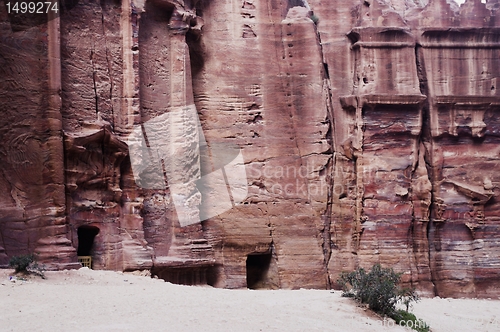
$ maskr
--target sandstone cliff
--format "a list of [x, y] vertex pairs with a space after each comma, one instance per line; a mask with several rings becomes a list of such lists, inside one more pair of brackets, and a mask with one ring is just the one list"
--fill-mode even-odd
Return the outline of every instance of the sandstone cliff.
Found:
[[94, 268], [122, 270], [147, 269], [171, 282], [193, 284], [204, 283], [225, 288], [333, 288], [339, 272], [379, 262], [402, 272], [404, 281], [431, 296], [499, 296], [500, 250], [495, 240], [500, 233], [500, 178], [495, 170], [500, 166], [500, 121], [497, 114], [500, 109], [500, 2], [468, 0], [461, 6], [444, 1], [356, 0], [333, 3], [316, 0], [203, 0], [91, 1], [62, 1], [63, 13], [27, 22], [0, 6], [0, 111], [0, 265], [6, 265], [9, 257], [35, 251], [47, 266], [56, 269], [78, 266], [77, 255], [92, 255]]

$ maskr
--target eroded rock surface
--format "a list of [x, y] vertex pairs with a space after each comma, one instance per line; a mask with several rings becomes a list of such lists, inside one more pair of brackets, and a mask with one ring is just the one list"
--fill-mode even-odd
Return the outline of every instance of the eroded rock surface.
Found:
[[122, 270], [151, 269], [153, 273], [171, 282], [233, 288], [333, 288], [339, 272], [380, 262], [403, 273], [403, 280], [427, 294], [445, 296], [491, 296], [499, 294], [500, 250], [495, 241], [500, 232], [499, 148], [500, 15], [498, 2], [468, 0], [461, 6], [441, 0], [422, 1], [350, 1], [332, 4], [316, 0], [263, 1], [251, 0], [219, 1], [158, 0], [110, 2], [82, 1], [60, 16], [30, 27], [22, 26], [0, 6], [1, 63], [0, 176], [0, 265], [6, 265], [10, 256], [38, 251], [41, 261], [53, 269], [77, 266], [77, 256], [92, 256], [94, 268]]

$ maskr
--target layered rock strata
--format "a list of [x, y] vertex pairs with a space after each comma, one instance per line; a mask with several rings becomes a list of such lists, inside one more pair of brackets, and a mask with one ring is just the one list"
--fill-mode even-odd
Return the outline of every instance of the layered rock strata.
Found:
[[500, 262], [495, 238], [500, 234], [499, 189], [498, 112], [500, 108], [500, 18], [498, 2], [468, 0], [460, 6], [441, 0], [432, 0], [427, 4], [410, 1], [347, 1], [333, 5], [317, 0], [148, 1], [96, 2], [80, 0], [59, 16], [50, 16], [36, 24], [24, 25], [0, 5], [1, 67], [0, 181], [0, 265], [6, 265], [9, 257], [35, 251], [50, 269], [78, 267], [77, 256], [92, 255], [94, 268], [122, 270], [148, 269], [171, 282], [233, 288], [333, 288], [340, 272], [379, 263], [403, 273], [403, 281], [432, 296], [491, 296], [498, 294]]

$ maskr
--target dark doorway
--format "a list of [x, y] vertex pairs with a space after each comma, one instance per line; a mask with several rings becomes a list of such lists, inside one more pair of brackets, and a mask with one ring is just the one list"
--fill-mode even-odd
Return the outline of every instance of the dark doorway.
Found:
[[100, 232], [99, 228], [94, 226], [82, 226], [77, 229], [78, 239], [78, 243], [77, 256], [91, 256], [91, 252], [93, 245], [95, 236]]
[[213, 286], [218, 282], [215, 267], [211, 266], [185, 266], [183, 267], [153, 267], [151, 271], [152, 276], [156, 276], [161, 279], [174, 284], [187, 285], [208, 285]]
[[247, 256], [246, 264], [247, 282], [247, 288], [252, 289], [266, 288], [266, 284], [268, 277], [268, 273], [270, 266], [272, 257], [272, 253], [266, 253], [264, 254], [251, 254]]

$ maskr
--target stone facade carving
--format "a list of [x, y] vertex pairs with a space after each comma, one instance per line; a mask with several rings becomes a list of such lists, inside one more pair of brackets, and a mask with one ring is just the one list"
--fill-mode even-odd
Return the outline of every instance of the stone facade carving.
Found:
[[[317, 0], [284, 2], [248, 0], [215, 1], [159, 0], [109, 2], [81, 1], [61, 15], [26, 27], [0, 7], [0, 238], [0, 265], [6, 265], [10, 256], [37, 251], [43, 263], [54, 269], [77, 267], [77, 254], [88, 253], [93, 257], [94, 268], [124, 270], [147, 269], [171, 282], [194, 284], [205, 283], [219, 287], [310, 288], [333, 288], [339, 272], [380, 262], [403, 273], [403, 280], [429, 295], [490, 297], [498, 293], [500, 264], [496, 239], [500, 233], [500, 179], [495, 172], [499, 166], [500, 56], [500, 17], [498, 1], [467, 0], [461, 6], [441, 0], [419, 1], [350, 1], [331, 4]], [[185, 226], [179, 218], [173, 182], [161, 177], [162, 186], [141, 186], [136, 180], [127, 139], [134, 129], [181, 106], [196, 109], [208, 148], [228, 143], [241, 149], [248, 187], [246, 199], [219, 215]], [[203, 204], [194, 181], [181, 188], [195, 209]], [[180, 178], [203, 172], [200, 154], [187, 154], [190, 167]], [[185, 132], [177, 138], [182, 146], [199, 144], [199, 134]]]

